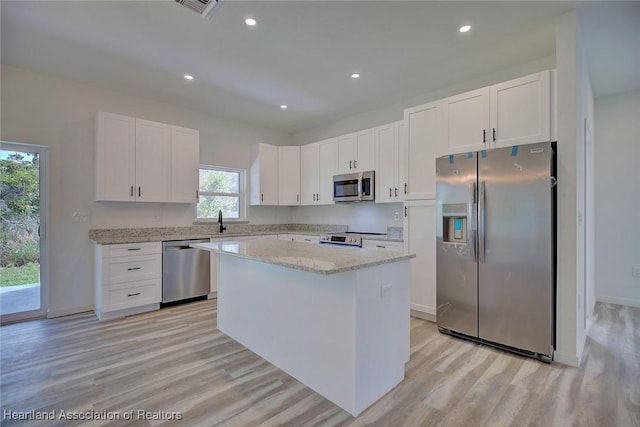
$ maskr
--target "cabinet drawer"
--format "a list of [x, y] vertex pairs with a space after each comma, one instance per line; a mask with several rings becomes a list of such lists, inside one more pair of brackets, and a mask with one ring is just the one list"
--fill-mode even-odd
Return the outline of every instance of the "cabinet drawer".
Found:
[[373, 249], [380, 249], [394, 251], [403, 252], [404, 248], [403, 243], [399, 242], [380, 241], [370, 240], [363, 240], [363, 248], [368, 249], [372, 248]]
[[133, 284], [127, 283], [111, 285], [104, 287], [104, 302], [103, 311], [106, 312], [119, 310], [148, 304], [159, 303], [161, 299], [161, 278], [140, 281]]
[[103, 258], [122, 257], [127, 256], [127, 257], [140, 255], [157, 254], [162, 254], [162, 247], [161, 242], [144, 242], [142, 243], [120, 244], [108, 245], [104, 245]]
[[129, 257], [123, 257], [111, 258], [103, 260], [103, 278], [105, 284], [123, 283], [149, 279], [161, 278], [161, 254], [153, 255]]

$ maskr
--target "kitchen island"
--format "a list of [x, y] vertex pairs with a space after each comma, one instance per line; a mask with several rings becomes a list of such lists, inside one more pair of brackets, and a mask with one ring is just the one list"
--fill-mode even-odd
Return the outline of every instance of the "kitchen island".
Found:
[[404, 366], [409, 358], [409, 260], [415, 256], [399, 252], [273, 240], [258, 240], [230, 241], [196, 244], [191, 247], [219, 253], [218, 329], [345, 410], [356, 416], [404, 379]]

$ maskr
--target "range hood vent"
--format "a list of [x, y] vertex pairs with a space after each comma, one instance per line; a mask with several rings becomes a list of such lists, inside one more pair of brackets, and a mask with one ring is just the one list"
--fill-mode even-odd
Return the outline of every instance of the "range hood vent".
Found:
[[215, 13], [218, 9], [223, 0], [175, 0], [176, 3], [180, 4], [189, 9], [196, 12], [206, 19], [210, 19]]

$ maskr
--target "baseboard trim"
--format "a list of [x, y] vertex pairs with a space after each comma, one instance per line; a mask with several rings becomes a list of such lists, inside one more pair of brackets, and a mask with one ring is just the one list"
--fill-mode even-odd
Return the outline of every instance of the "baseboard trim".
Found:
[[624, 298], [611, 296], [601, 295], [596, 295], [596, 301], [606, 303], [628, 306], [636, 307], [640, 307], [640, 299]]
[[569, 366], [574, 367], [578, 367], [579, 365], [579, 359], [574, 355], [565, 354], [561, 352], [555, 351], [554, 354], [554, 362], [555, 362]]
[[64, 309], [56, 310], [52, 310], [47, 313], [47, 318], [55, 318], [70, 315], [82, 313], [92, 311], [94, 311], [94, 305], [84, 306]]
[[413, 317], [419, 318], [425, 320], [435, 323], [436, 323], [436, 316], [432, 314], [423, 312], [418, 310], [411, 309], [409, 314]]

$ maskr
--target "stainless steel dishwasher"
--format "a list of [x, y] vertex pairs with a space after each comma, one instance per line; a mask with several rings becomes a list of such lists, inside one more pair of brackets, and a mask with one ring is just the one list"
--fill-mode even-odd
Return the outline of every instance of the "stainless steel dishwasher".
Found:
[[163, 264], [162, 287], [162, 303], [167, 303], [184, 300], [207, 295], [210, 291], [210, 253], [207, 251], [191, 248], [189, 244], [209, 242], [209, 239], [198, 239], [194, 240], [170, 241], [163, 242]]

